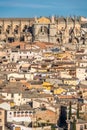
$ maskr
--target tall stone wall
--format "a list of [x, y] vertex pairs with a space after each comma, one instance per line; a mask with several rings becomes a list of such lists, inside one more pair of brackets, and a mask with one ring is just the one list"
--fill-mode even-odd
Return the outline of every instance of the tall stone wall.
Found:
[[0, 19], [0, 38], [1, 42], [3, 40], [7, 42], [21, 41], [30, 42], [39, 41], [43, 42], [59, 43], [63, 43], [63, 44], [71, 41], [72, 42], [78, 39], [75, 38], [78, 38], [80, 36], [80, 32], [81, 28], [80, 21], [78, 19], [74, 18], [64, 18], [62, 17], [56, 18], [52, 16], [52, 18], [40, 17], [42, 18], [29, 18], [21, 19], [15, 18]]

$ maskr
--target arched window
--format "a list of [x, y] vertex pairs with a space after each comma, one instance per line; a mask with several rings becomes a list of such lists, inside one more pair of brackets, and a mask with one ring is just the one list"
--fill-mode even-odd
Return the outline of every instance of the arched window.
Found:
[[40, 31], [41, 32], [43, 32], [48, 34], [49, 33], [49, 29], [45, 26], [41, 26]]

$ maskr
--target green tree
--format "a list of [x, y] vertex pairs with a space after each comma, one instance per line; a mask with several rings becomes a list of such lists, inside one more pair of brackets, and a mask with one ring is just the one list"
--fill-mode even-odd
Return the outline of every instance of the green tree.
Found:
[[76, 130], [76, 121], [74, 117], [73, 121], [73, 125], [72, 130]]
[[77, 105], [77, 119], [79, 119], [79, 102]]
[[70, 120], [72, 115], [72, 105], [70, 100], [69, 107], [69, 115], [68, 119]]

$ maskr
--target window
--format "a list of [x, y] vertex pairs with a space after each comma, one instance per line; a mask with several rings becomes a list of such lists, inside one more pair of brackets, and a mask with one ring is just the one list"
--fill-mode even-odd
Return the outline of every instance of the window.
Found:
[[27, 58], [28, 60], [28, 55]]
[[85, 65], [82, 64], [81, 66], [83, 67]]
[[19, 97], [21, 95], [19, 92]]
[[13, 113], [10, 112], [9, 114], [11, 115]]
[[14, 96], [13, 92], [11, 95], [11, 98], [15, 97]]

